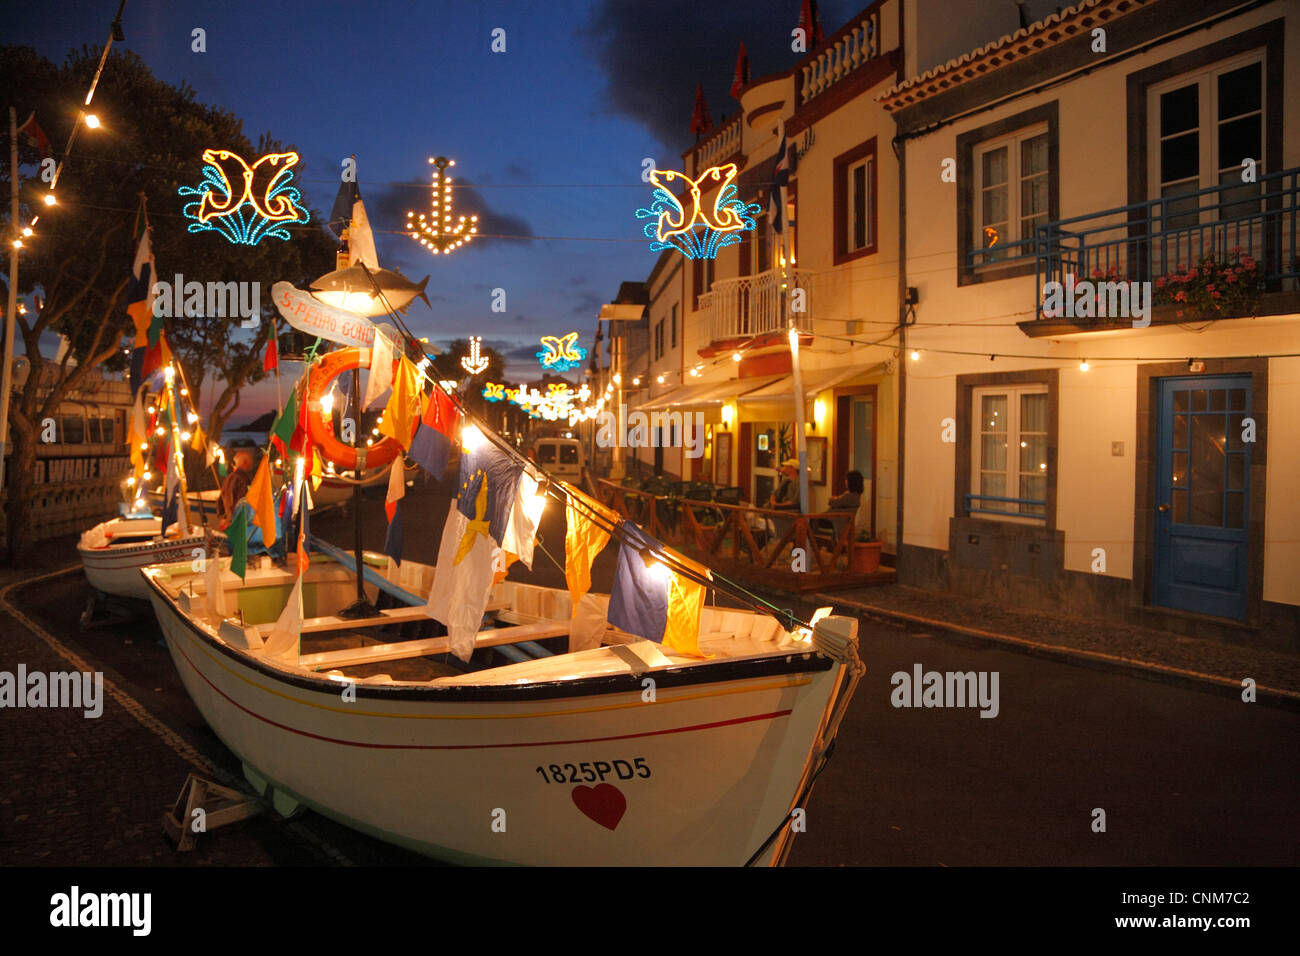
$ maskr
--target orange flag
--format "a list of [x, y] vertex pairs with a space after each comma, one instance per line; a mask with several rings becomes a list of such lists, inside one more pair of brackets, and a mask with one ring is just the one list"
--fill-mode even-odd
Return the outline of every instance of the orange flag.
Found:
[[[616, 525], [621, 519], [618, 513], [593, 499], [566, 482], [560, 482], [566, 493], [565, 575], [574, 611], [591, 586], [591, 567], [596, 557], [606, 545], [611, 535], [603, 527]], [[604, 518], [602, 524], [597, 524], [590, 516], [592, 511]], [[575, 500], [582, 504], [575, 507]]]
[[[701, 614], [705, 592], [705, 585], [672, 571], [669, 586], [667, 620], [662, 644], [680, 653], [698, 657], [706, 656], [699, 650], [698, 642]], [[665, 548], [666, 553], [697, 574], [708, 579], [712, 577], [708, 569], [671, 549]]]
[[267, 454], [262, 456], [262, 461], [247, 491], [246, 498], [254, 513], [254, 522], [262, 531], [263, 545], [268, 548], [276, 541], [274, 507], [269, 466], [271, 457]]
[[421, 393], [418, 386], [416, 366], [403, 356], [394, 378], [392, 394], [383, 414], [383, 420], [378, 426], [380, 433], [395, 438], [405, 450], [409, 450], [412, 436], [421, 414]]

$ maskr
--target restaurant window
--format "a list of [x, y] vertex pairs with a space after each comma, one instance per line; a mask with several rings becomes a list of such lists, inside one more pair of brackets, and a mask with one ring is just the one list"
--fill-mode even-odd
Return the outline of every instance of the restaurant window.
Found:
[[875, 252], [877, 248], [877, 194], [876, 139], [874, 138], [835, 158], [833, 163], [834, 177], [834, 247], [836, 264]]
[[1014, 244], [1033, 240], [1035, 227], [1048, 221], [1049, 199], [1048, 130], [1044, 123], [980, 145], [975, 148], [974, 223], [973, 246], [981, 251], [976, 263], [980, 265], [1031, 253], [1033, 248]]
[[654, 360], [661, 358], [664, 353], [664, 320], [662, 319], [656, 323], [654, 332], [653, 355]]
[[1011, 516], [1046, 518], [1049, 474], [1048, 453], [1048, 390], [1046, 384], [1027, 384], [1016, 386], [992, 386], [975, 388], [972, 394], [970, 512], [972, 516], [995, 518]]
[[670, 337], [670, 347], [674, 349], [677, 347], [678, 305], [674, 303], [671, 308], [670, 327], [671, 336]]

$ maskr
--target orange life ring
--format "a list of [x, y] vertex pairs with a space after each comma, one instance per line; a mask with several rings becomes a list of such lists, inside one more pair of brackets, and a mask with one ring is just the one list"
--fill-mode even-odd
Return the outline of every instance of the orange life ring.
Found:
[[[333, 381], [343, 372], [356, 368], [367, 367], [372, 351], [353, 347], [336, 350], [321, 357], [310, 368], [307, 386], [307, 426], [309, 434], [324, 459], [343, 470], [357, 470], [359, 450], [361, 459], [360, 470], [383, 467], [389, 464], [403, 452], [402, 446], [395, 438], [387, 437], [370, 446], [363, 445], [358, 449], [343, 443], [335, 433], [332, 415], [325, 412], [321, 405], [321, 397], [328, 392]], [[366, 365], [362, 364], [362, 351], [366, 352]]]

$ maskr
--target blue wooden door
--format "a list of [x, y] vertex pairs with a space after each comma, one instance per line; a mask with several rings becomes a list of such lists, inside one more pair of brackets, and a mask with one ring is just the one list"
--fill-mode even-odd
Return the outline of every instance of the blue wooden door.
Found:
[[1246, 617], [1248, 581], [1249, 480], [1252, 442], [1243, 441], [1244, 421], [1250, 414], [1252, 393], [1250, 375], [1166, 378], [1159, 380], [1157, 438], [1154, 602], [1159, 605], [1191, 612], [1241, 620]]

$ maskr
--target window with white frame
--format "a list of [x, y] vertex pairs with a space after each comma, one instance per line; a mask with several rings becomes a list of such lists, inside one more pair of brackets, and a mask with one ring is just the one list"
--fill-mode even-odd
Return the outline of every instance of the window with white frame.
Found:
[[846, 231], [844, 248], [846, 252], [851, 253], [874, 245], [873, 227], [874, 223], [874, 197], [872, 193], [874, 156], [869, 156], [848, 166], [846, 183], [847, 191], [846, 199], [847, 205], [845, 220]]
[[1029, 384], [1020, 386], [992, 386], [975, 388], [972, 393], [971, 515], [984, 517], [1008, 517], [1045, 518], [1048, 482], [1048, 393], [1046, 384]]
[[1035, 227], [1049, 221], [1049, 130], [1045, 122], [978, 145], [974, 149], [974, 172], [976, 180], [974, 191], [975, 214], [972, 218], [975, 228], [974, 247], [983, 251], [977, 261], [985, 263], [1027, 254], [1028, 249], [1015, 247], [1015, 243], [1033, 238]]
[[[1156, 84], [1148, 88], [1148, 150], [1150, 198], [1170, 199], [1165, 208], [1165, 229], [1183, 228], [1201, 224], [1200, 207], [1216, 204], [1215, 194], [1199, 197], [1190, 194], [1222, 184], [1218, 202], [1259, 196], [1259, 183], [1242, 183], [1243, 160], [1254, 159], [1257, 176], [1263, 173], [1264, 54], [1261, 50]], [[1252, 206], [1220, 206], [1219, 218], [1234, 218], [1252, 211]]]

